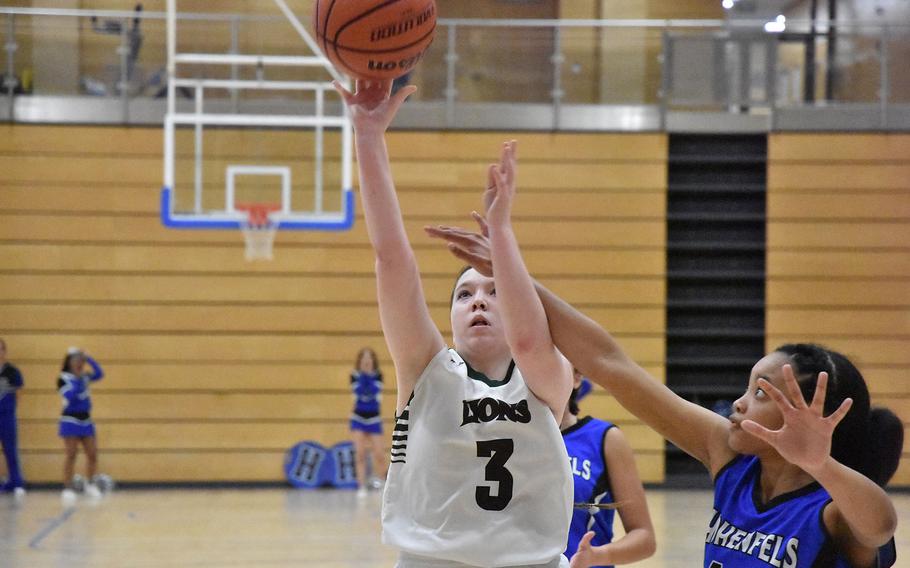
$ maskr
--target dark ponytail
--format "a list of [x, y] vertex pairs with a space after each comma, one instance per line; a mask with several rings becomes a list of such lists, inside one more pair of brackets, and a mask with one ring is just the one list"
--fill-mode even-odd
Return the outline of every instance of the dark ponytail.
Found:
[[902, 421], [889, 409], [881, 407], [871, 408], [869, 419], [869, 437], [867, 442], [870, 459], [861, 472], [879, 485], [884, 487], [893, 476], [898, 468], [903, 448], [904, 434], [904, 427]]

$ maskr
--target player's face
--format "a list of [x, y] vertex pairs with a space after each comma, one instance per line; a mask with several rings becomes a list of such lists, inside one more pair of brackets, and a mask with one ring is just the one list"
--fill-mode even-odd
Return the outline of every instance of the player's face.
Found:
[[451, 311], [451, 321], [455, 345], [469, 348], [478, 342], [505, 341], [505, 336], [497, 316], [494, 278], [485, 277], [472, 269], [465, 272], [456, 284]]
[[786, 394], [782, 369], [784, 365], [792, 362], [784, 353], [774, 352], [759, 360], [752, 369], [747, 390], [733, 405], [733, 413], [730, 417], [729, 445], [736, 452], [746, 454], [757, 454], [769, 448], [766, 443], [742, 430], [740, 423], [747, 419], [773, 430], [779, 429], [783, 424], [783, 416], [776, 404], [767, 392], [758, 385], [758, 379], [763, 378]]

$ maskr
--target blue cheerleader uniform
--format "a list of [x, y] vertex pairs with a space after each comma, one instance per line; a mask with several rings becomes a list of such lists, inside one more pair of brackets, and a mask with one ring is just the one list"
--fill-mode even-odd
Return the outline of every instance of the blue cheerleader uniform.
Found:
[[382, 373], [368, 373], [356, 371], [351, 374], [350, 383], [355, 401], [353, 411], [350, 420], [350, 429], [361, 431], [372, 434], [382, 434], [382, 428], [380, 410], [380, 399], [382, 388]]
[[100, 380], [104, 375], [101, 367], [92, 357], [86, 357], [86, 361], [92, 367], [92, 372], [78, 375], [62, 371], [57, 380], [57, 389], [63, 400], [63, 411], [60, 419], [58, 433], [60, 437], [95, 437], [95, 428], [90, 416], [91, 406], [90, 391], [89, 387], [90, 383]]

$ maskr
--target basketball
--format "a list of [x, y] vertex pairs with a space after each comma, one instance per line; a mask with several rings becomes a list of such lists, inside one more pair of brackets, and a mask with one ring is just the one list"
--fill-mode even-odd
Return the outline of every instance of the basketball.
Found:
[[411, 71], [424, 54], [434, 38], [436, 26], [436, 8], [434, 0], [317, 0], [313, 16], [317, 42], [323, 52], [338, 69], [354, 78], [386, 80], [394, 79]]

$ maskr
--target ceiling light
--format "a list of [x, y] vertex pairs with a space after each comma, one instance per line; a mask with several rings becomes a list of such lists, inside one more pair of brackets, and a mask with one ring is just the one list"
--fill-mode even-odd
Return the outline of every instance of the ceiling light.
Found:
[[783, 15], [778, 15], [774, 21], [767, 22], [764, 26], [764, 31], [771, 33], [780, 33], [786, 30], [786, 17]]

